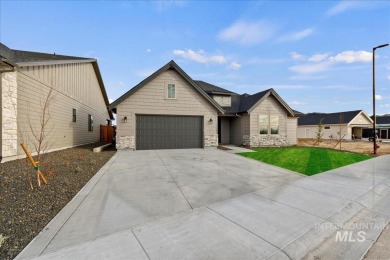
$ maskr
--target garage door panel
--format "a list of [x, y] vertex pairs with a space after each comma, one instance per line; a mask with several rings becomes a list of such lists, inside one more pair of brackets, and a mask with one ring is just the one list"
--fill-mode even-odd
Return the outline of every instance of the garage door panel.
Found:
[[203, 117], [197, 116], [184, 116], [140, 115], [136, 115], [136, 150], [161, 149], [171, 149], [194, 148], [203, 148]]

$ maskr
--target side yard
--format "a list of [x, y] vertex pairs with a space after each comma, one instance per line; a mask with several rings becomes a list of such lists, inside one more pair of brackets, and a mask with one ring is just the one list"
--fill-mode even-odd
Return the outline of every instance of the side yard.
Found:
[[337, 168], [371, 158], [371, 156], [367, 155], [329, 149], [310, 147], [285, 147], [281, 148], [277, 147], [271, 148], [261, 148], [253, 149], [257, 152], [240, 153], [240, 155], [260, 161], [280, 167], [307, 175], [312, 175]]
[[[353, 140], [355, 141], [343, 141], [341, 144], [341, 149], [343, 150], [360, 153], [365, 154], [372, 154], [373, 152], [373, 142], [357, 140]], [[338, 145], [336, 140], [323, 140], [320, 144], [315, 146], [324, 148], [339, 149], [340, 146]], [[377, 151], [378, 155], [390, 154], [390, 142], [378, 142], [379, 147]], [[304, 146], [313, 147], [316, 141], [315, 139], [299, 139], [298, 142], [298, 146]], [[335, 148], [336, 144], [338, 146]]]
[[[90, 179], [115, 153], [115, 148], [110, 148], [100, 153], [93, 153], [92, 150], [98, 144], [90, 144], [82, 146], [54, 152], [45, 155], [44, 159], [47, 163], [40, 168], [48, 181], [48, 185], [43, 186], [39, 188], [30, 189], [29, 183], [26, 174], [27, 170], [33, 178], [33, 170], [27, 159], [22, 159], [0, 164], [0, 259], [13, 259], [49, 222], [77, 193]], [[33, 182], [35, 186], [36, 181], [34, 177]]]

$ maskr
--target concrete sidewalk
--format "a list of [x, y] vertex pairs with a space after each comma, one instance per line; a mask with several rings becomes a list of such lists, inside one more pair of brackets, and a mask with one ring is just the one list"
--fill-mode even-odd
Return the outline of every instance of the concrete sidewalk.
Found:
[[[390, 219], [390, 156], [384, 156], [317, 175], [308, 177], [219, 150], [194, 150], [120, 151], [106, 164], [76, 196], [20, 254], [16, 259], [105, 259], [109, 258], [122, 259], [264, 259], [361, 258], [377, 238]], [[343, 235], [345, 230], [353, 238], [344, 242], [336, 241], [337, 234]]]

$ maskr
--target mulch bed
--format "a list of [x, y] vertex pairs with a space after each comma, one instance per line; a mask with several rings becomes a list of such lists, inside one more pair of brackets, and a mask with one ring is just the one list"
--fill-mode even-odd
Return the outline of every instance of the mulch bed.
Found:
[[[41, 169], [48, 182], [48, 184], [38, 188], [33, 168], [26, 159], [21, 159], [0, 164], [0, 259], [13, 259], [50, 221], [77, 193], [104, 164], [117, 152], [113, 146], [100, 153], [93, 153], [92, 149], [102, 144], [91, 144], [50, 153], [43, 156]], [[34, 188], [32, 191], [27, 176], [31, 176]]]

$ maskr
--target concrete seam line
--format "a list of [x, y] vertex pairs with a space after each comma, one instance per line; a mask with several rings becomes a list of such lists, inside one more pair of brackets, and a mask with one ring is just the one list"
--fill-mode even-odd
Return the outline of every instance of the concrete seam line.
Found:
[[161, 158], [157, 151], [155, 151], [159, 159], [160, 159], [169, 175], [170, 175], [171, 179], [172, 179], [179, 190], [186, 201], [191, 208], [192, 211], [193, 209], [192, 205], [191, 205], [181, 189], [176, 181], [173, 177], [169, 169], [166, 165], [164, 161]]
[[[293, 259], [281, 248], [280, 248], [264, 238], [258, 235], [252, 231], [239, 224], [232, 220], [226, 217], [218, 212], [207, 206], [207, 208], [211, 211], [227, 220], [232, 223], [243, 229], [257, 237], [273, 246], [278, 249], [282, 252], [291, 260]], [[270, 254], [273, 255], [275, 254]]]
[[373, 242], [370, 247], [366, 250], [362, 257], [362, 259], [367, 255], [369, 251], [374, 245], [378, 240], [382, 234], [388, 227], [388, 226], [390, 223], [390, 221], [388, 221], [388, 222], [385, 228], [384, 228]]
[[132, 229], [130, 229], [130, 230], [141, 247], [148, 259], [150, 260], [150, 258], [148, 254], [143, 246], [136, 235]]
[[290, 205], [274, 200], [263, 196], [255, 193], [255, 192], [250, 193], [253, 194], [253, 195], [261, 197], [261, 198], [275, 202], [289, 207], [311, 215], [322, 219], [324, 220], [328, 220], [325, 218], [312, 213], [306, 211], [301, 209], [299, 209]]
[[[93, 186], [80, 202], [75, 209], [64, 222], [61, 226], [55, 233], [53, 237], [51, 237], [51, 238], [44, 248], [41, 251], [38, 256], [42, 254], [54, 238], [60, 231], [67, 222], [73, 215], [84, 201], [90, 193], [95, 187], [100, 180], [107, 172], [109, 168], [117, 158], [119, 154], [120, 153], [116, 152], [115, 157], [111, 162]], [[77, 197], [77, 195], [81, 190], [76, 194]], [[102, 167], [103, 168], [105, 165]], [[87, 184], [84, 186], [85, 187]]]

